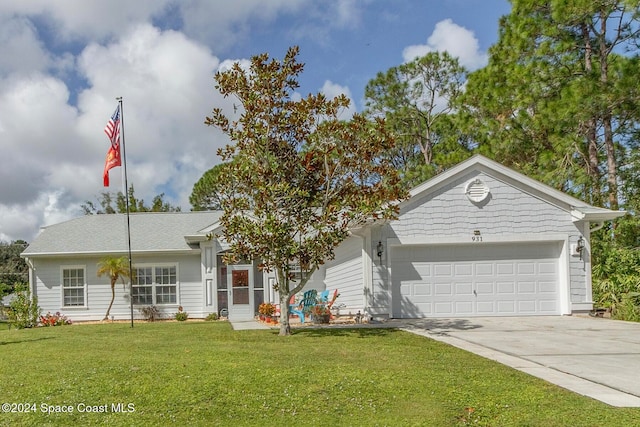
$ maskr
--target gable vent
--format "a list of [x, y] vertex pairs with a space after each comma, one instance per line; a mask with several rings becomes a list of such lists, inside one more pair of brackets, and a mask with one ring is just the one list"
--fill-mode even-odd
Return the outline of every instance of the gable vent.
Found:
[[471, 202], [478, 203], [484, 201], [488, 196], [490, 191], [486, 184], [479, 179], [475, 179], [467, 183], [465, 189], [465, 193]]

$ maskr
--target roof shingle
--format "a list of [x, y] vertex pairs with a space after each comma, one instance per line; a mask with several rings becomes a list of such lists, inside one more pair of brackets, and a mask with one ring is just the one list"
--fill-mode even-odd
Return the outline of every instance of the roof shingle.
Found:
[[[75, 254], [127, 253], [127, 216], [123, 214], [103, 214], [101, 215], [89, 215], [45, 227], [23, 253], [23, 256], [31, 256]], [[184, 251], [194, 250], [185, 240], [185, 235], [193, 235], [217, 222], [222, 215], [222, 211], [204, 211], [198, 212], [148, 213], [130, 213], [131, 248], [133, 252]]]

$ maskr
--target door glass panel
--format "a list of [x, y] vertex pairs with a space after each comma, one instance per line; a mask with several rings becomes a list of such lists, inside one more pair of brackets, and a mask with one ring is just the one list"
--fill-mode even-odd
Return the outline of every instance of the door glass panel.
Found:
[[235, 270], [231, 272], [232, 283], [231, 283], [233, 295], [233, 304], [249, 304], [249, 270]]

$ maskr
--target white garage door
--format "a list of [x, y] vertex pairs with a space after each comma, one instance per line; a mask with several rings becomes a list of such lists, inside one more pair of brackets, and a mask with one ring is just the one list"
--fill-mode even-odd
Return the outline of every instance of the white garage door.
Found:
[[490, 316], [535, 315], [560, 315], [559, 270], [558, 262], [560, 243], [545, 243], [503, 244], [484, 244], [449, 246], [403, 246], [391, 248], [391, 270], [393, 318]]

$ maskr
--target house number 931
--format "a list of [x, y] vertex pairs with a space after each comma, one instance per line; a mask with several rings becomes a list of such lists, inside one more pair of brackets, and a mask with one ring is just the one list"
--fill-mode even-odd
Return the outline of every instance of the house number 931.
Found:
[[482, 236], [477, 235], [473, 235], [475, 236], [472, 236], [472, 241], [475, 242], [482, 242]]

